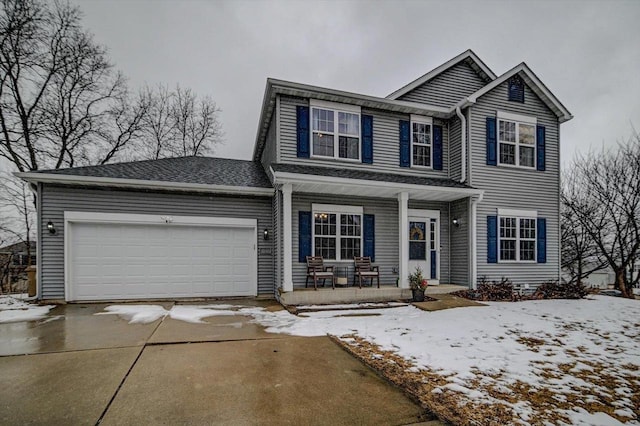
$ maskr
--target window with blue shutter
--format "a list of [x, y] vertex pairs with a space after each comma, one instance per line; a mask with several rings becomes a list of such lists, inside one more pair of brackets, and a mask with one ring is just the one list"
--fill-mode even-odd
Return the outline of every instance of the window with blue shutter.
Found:
[[434, 170], [443, 170], [443, 161], [442, 157], [443, 153], [443, 144], [442, 137], [443, 139], [442, 130], [442, 126], [434, 125], [433, 128], [433, 146], [434, 150], [433, 157], [433, 166]]
[[299, 262], [306, 262], [306, 256], [311, 256], [312, 242], [312, 232], [311, 223], [312, 216], [311, 212], [305, 211], [299, 211]]
[[369, 115], [361, 115], [362, 139], [362, 163], [373, 164], [373, 116]]
[[487, 263], [497, 263], [498, 253], [498, 248], [497, 231], [498, 227], [497, 216], [487, 216]]
[[363, 238], [364, 242], [363, 251], [363, 256], [367, 257], [371, 257], [372, 262], [375, 261], [375, 216], [370, 214], [364, 214], [363, 217], [364, 228], [363, 229]]
[[537, 154], [537, 171], [545, 171], [545, 140], [546, 134], [545, 136], [546, 131], [544, 126], [538, 125], [536, 130], [537, 136], [536, 140]]
[[400, 167], [410, 167], [411, 160], [410, 159], [410, 121], [400, 120], [399, 125], [399, 137], [400, 159]]
[[524, 103], [524, 82], [519, 75], [515, 75], [508, 80], [508, 97], [509, 101]]
[[546, 263], [546, 218], [537, 218], [537, 263]]
[[304, 158], [310, 158], [309, 139], [309, 107], [305, 106], [297, 106], [297, 157]]
[[495, 166], [497, 163], [497, 148], [496, 125], [496, 117], [486, 117], [486, 164]]

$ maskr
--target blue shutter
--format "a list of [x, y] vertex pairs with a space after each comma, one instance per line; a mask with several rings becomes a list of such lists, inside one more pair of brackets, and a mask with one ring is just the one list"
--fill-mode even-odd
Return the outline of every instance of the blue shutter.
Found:
[[362, 136], [362, 163], [373, 164], [373, 116], [369, 115], [362, 115], [361, 118]]
[[311, 240], [312, 235], [311, 228], [311, 212], [299, 211], [299, 262], [306, 262], [306, 256], [311, 256], [311, 247], [312, 249]]
[[443, 170], [442, 151], [442, 126], [433, 126], [433, 147], [434, 151], [433, 156], [433, 166], [434, 170]]
[[435, 250], [431, 250], [430, 257], [430, 278], [432, 279], [436, 279], [437, 273], [437, 253]]
[[497, 163], [497, 149], [496, 126], [496, 117], [486, 117], [486, 164], [495, 166]]
[[305, 106], [297, 106], [297, 157], [306, 158], [310, 158], [309, 139], [309, 107]]
[[546, 263], [546, 218], [538, 218], [537, 221], [537, 263]]
[[537, 171], [545, 171], [545, 137], [546, 131], [544, 126], [537, 125], [537, 132]]
[[364, 243], [363, 252], [363, 256], [367, 256], [371, 257], [372, 262], [375, 261], [375, 216], [370, 214], [364, 214], [363, 219], [363, 237]]
[[400, 167], [410, 167], [410, 121], [400, 120], [399, 124], [400, 154]]
[[487, 216], [487, 263], [497, 263], [498, 256], [498, 252], [497, 235], [498, 227], [497, 216]]

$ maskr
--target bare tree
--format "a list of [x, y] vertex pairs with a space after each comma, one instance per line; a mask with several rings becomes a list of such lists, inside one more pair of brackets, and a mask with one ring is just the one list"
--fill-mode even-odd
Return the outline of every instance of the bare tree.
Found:
[[172, 156], [193, 156], [212, 154], [216, 145], [222, 142], [223, 132], [218, 116], [220, 110], [210, 97], [199, 98], [191, 89], [185, 89], [178, 86], [172, 92], [166, 85], [159, 85], [153, 88], [145, 87], [140, 95], [141, 99], [145, 99], [149, 106], [147, 113], [143, 120], [143, 132], [141, 150], [131, 155], [138, 157], [155, 159]]
[[620, 145], [614, 149], [590, 153], [577, 159], [567, 174], [562, 200], [565, 206], [598, 248], [599, 255], [615, 273], [615, 286], [622, 292], [623, 296], [633, 298], [632, 287], [638, 284], [640, 277], [634, 277], [630, 272], [634, 264], [640, 257], [640, 137], [636, 132], [629, 142]]
[[139, 130], [141, 119], [145, 112], [140, 103], [130, 105], [125, 80], [107, 59], [106, 48], [95, 43], [92, 36], [81, 27], [81, 14], [78, 8], [62, 2], [46, 3], [35, 0], [0, 0], [0, 156], [5, 157], [20, 171], [36, 170], [46, 167], [56, 168], [109, 161], [131, 141]]
[[[561, 265], [564, 271], [566, 271], [570, 277], [569, 282], [574, 283], [582, 283], [582, 280], [595, 272], [605, 269], [608, 265], [600, 259], [598, 247], [594, 241], [573, 212], [565, 203], [561, 203], [561, 245], [562, 249], [561, 258]], [[565, 190], [563, 187], [563, 199]], [[563, 181], [568, 181], [566, 177]]]

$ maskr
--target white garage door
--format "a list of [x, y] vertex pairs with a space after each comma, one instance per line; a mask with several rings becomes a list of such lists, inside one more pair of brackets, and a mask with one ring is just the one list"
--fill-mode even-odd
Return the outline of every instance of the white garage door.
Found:
[[106, 222], [92, 222], [82, 215], [84, 221], [66, 217], [67, 300], [157, 299], [195, 297], [248, 296], [257, 294], [256, 255], [256, 232], [255, 219], [239, 225], [244, 220], [232, 219], [223, 219], [217, 218], [210, 223], [191, 223], [205, 218], [172, 218], [136, 215], [127, 218], [138, 218], [140, 223], [127, 223], [117, 222], [117, 215], [103, 215], [116, 219]]

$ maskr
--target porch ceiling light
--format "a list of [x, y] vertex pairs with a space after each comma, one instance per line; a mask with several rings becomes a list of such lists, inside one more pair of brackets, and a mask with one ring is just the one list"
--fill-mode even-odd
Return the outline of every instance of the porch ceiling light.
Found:
[[460, 226], [460, 220], [457, 218], [453, 218], [452, 223], [456, 228]]
[[48, 232], [53, 235], [54, 234], [56, 233], [56, 230], [54, 225], [52, 221], [48, 221], [47, 226]]
[[268, 229], [265, 228], [263, 232], [263, 236], [264, 240], [268, 240], [269, 238], [269, 233]]

